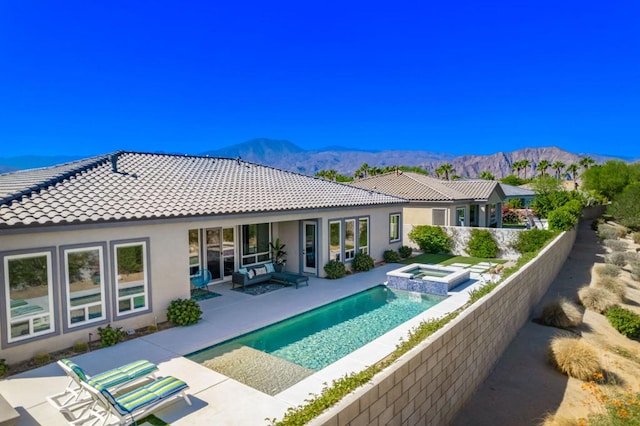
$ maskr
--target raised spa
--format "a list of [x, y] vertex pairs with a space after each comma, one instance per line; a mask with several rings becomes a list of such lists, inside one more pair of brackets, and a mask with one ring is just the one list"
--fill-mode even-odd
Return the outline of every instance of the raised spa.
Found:
[[387, 273], [387, 286], [396, 289], [446, 296], [449, 291], [456, 286], [470, 279], [470, 271], [466, 269], [436, 265], [414, 263]]

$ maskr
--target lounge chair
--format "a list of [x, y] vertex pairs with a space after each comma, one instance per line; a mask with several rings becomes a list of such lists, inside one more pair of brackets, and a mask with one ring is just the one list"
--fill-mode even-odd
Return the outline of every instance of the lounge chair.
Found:
[[212, 279], [212, 273], [207, 269], [200, 269], [193, 275], [190, 278], [191, 285], [196, 289], [203, 289], [209, 291], [208, 286]]
[[93, 403], [81, 410], [80, 415], [75, 415], [70, 409], [62, 409], [62, 413], [71, 424], [95, 424], [101, 420], [104, 426], [114, 416], [120, 425], [128, 425], [136, 423], [140, 418], [145, 417], [154, 411], [181, 396], [191, 406], [191, 402], [186, 392], [188, 385], [183, 381], [171, 376], [157, 378], [152, 382], [129, 391], [124, 394], [116, 396], [104, 387], [98, 386], [93, 386], [86, 382], [80, 384], [93, 398]]
[[84, 381], [94, 386], [100, 386], [115, 392], [123, 386], [132, 384], [142, 379], [155, 379], [158, 368], [155, 364], [145, 360], [140, 360], [112, 369], [106, 371], [90, 377], [83, 369], [74, 362], [68, 359], [62, 359], [57, 362], [69, 377], [69, 382], [66, 388], [63, 392], [45, 398], [59, 411], [63, 408], [89, 401], [92, 398], [82, 398], [81, 396], [85, 391], [81, 385]]

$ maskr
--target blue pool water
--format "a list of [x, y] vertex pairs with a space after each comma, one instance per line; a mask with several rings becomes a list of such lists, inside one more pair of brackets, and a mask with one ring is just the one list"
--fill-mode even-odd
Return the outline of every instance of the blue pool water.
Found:
[[[265, 375], [272, 376], [277, 369], [279, 376], [301, 376], [290, 378], [295, 382], [327, 366], [435, 305], [447, 297], [414, 293], [378, 286], [302, 314], [189, 355], [186, 357], [272, 395], [282, 388], [273, 384], [273, 378], [265, 379]], [[251, 381], [263, 381], [276, 389], [265, 389]], [[253, 367], [245, 358], [260, 358]], [[292, 384], [285, 380], [285, 388]]]

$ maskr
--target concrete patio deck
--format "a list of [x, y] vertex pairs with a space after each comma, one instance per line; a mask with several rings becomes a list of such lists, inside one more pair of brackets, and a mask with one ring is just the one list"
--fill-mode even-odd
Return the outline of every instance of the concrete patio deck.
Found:
[[[361, 370], [391, 353], [401, 338], [422, 321], [443, 316], [466, 303], [469, 289], [480, 286], [479, 282], [469, 287], [460, 286], [449, 293], [450, 297], [423, 314], [399, 326], [360, 349], [275, 396], [270, 396], [182, 357], [190, 353], [380, 284], [386, 282], [386, 272], [398, 268], [398, 263], [378, 267], [371, 271], [347, 276], [339, 280], [311, 278], [308, 286], [297, 289], [293, 286], [258, 296], [252, 296], [231, 290], [230, 284], [213, 285], [211, 289], [223, 296], [199, 302], [204, 316], [198, 324], [187, 327], [176, 327], [72, 358], [91, 375], [139, 359], [146, 359], [157, 364], [161, 375], [173, 375], [187, 382], [190, 388], [188, 392], [193, 405], [189, 406], [180, 399], [153, 414], [173, 425], [200, 425], [204, 424], [249, 425], [269, 424], [268, 419], [281, 419], [288, 408], [304, 403], [311, 393], [319, 393], [324, 384], [350, 373]], [[49, 395], [63, 391], [68, 380], [56, 363], [0, 380], [0, 392], [20, 414], [19, 426], [42, 425], [63, 425], [67, 422], [44, 398]]]

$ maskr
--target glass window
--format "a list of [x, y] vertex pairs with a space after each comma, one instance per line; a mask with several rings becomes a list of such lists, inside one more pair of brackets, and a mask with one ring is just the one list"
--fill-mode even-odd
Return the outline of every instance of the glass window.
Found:
[[390, 217], [390, 231], [389, 238], [391, 242], [398, 241], [400, 240], [400, 214], [391, 214]]
[[193, 229], [188, 231], [189, 247], [189, 272], [190, 276], [195, 275], [201, 267], [200, 264], [200, 233], [198, 229]]
[[64, 251], [65, 282], [67, 315], [67, 327], [74, 327], [106, 319], [105, 294], [105, 289], [103, 263], [103, 248], [99, 247], [68, 249]]
[[130, 243], [114, 244], [114, 258], [117, 301], [117, 314], [124, 315], [149, 309], [148, 290], [148, 274], [146, 248], [146, 243], [142, 242], [134, 242]]
[[497, 222], [496, 209], [496, 204], [490, 204], [490, 224], [496, 223]]
[[358, 237], [359, 252], [365, 254], [369, 254], [369, 218], [360, 218], [359, 221], [359, 239]]
[[242, 264], [246, 265], [269, 261], [270, 256], [270, 227], [268, 222], [259, 224], [243, 225], [242, 230]]
[[465, 210], [467, 210], [463, 207], [459, 207], [461, 208], [456, 208], [456, 221], [455, 226], [465, 226]]
[[8, 311], [7, 334], [9, 343], [40, 335], [51, 333], [55, 331], [55, 326], [53, 320], [53, 287], [52, 256], [51, 252], [41, 252], [18, 255], [8, 255], [4, 257], [4, 268], [5, 296], [9, 307]]
[[432, 209], [432, 225], [435, 226], [445, 226], [446, 224], [445, 218], [446, 216], [446, 210], [444, 209]]
[[345, 221], [345, 226], [344, 249], [344, 253], [345, 261], [348, 261], [354, 258], [355, 252], [355, 219], [349, 219]]
[[334, 260], [341, 261], [342, 244], [341, 221], [333, 221], [329, 223], [330, 253], [330, 260]]
[[223, 228], [223, 258], [224, 276], [230, 276], [233, 274], [235, 267], [235, 236], [234, 228]]

